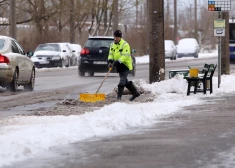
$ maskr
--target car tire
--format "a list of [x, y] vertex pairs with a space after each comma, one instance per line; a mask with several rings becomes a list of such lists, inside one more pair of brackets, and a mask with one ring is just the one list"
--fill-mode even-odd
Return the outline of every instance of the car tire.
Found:
[[90, 76], [94, 76], [94, 72], [93, 71], [89, 71], [91, 72], [88, 72], [89, 77]]
[[78, 69], [78, 75], [81, 76], [85, 76], [85, 71]]
[[59, 66], [63, 68], [65, 65], [65, 60], [63, 59], [61, 59], [61, 66]]
[[175, 54], [174, 59], [174, 60], [178, 59], [176, 58], [177, 56]]
[[76, 66], [76, 62], [77, 60], [74, 56], [71, 62], [71, 66]]
[[70, 66], [74, 66], [74, 63], [72, 58], [70, 58], [70, 62], [69, 60], [70, 64]]
[[68, 65], [67, 63], [66, 67], [70, 67], [71, 63], [71, 59], [69, 57], [68, 59]]
[[10, 91], [16, 92], [18, 88], [18, 73], [16, 69], [13, 76], [13, 79], [11, 83], [7, 84], [6, 89]]
[[29, 83], [24, 85], [24, 89], [26, 90], [33, 91], [34, 90], [35, 80], [35, 69], [33, 69], [31, 73], [30, 82]]

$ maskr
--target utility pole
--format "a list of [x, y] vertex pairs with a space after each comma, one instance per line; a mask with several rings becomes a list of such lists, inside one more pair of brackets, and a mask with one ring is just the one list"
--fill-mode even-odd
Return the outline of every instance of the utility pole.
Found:
[[174, 0], [174, 41], [175, 45], [178, 43], [177, 38], [178, 38], [178, 34], [177, 19], [177, 0]]
[[16, 11], [15, 6], [16, 6], [15, 4], [15, 0], [10, 0], [10, 33], [9, 31], [10, 37], [17, 39], [16, 38], [16, 14], [15, 9]]
[[[221, 48], [222, 43], [222, 39], [220, 35], [218, 38], [218, 89], [220, 87], [221, 79], [221, 65], [222, 55], [221, 57], [222, 53], [221, 50], [222, 46]], [[220, 10], [218, 13], [218, 19], [221, 19], [222, 17], [222, 13]]]
[[[191, 24], [192, 22], [192, 5], [190, 4], [189, 17], [190, 19], [189, 20]], [[190, 33], [190, 39], [192, 36], [192, 27], [190, 23], [189, 28], [190, 30], [189, 29]]]
[[150, 83], [159, 82], [165, 79], [165, 60], [164, 53], [165, 55], [164, 48], [164, 0], [148, 0], [149, 20], [149, 44], [150, 48], [149, 59], [149, 81]]
[[225, 37], [222, 38], [221, 43], [221, 74], [224, 75], [222, 74], [229, 75], [230, 73], [230, 61], [229, 40], [229, 12], [222, 12], [222, 19], [225, 19]]
[[198, 42], [198, 30], [197, 17], [197, 0], [194, 0], [194, 7], [195, 5], [194, 10], [195, 8], [194, 13], [195, 18], [194, 23], [194, 37]]
[[139, 7], [138, 2], [138, 0], [136, 0], [136, 26], [138, 26], [138, 20], [139, 16], [138, 11], [138, 5]]
[[70, 28], [70, 43], [75, 43], [75, 20], [74, 11], [74, 7], [75, 3], [74, 5], [74, 0], [70, 0], [70, 10], [69, 8], [70, 12], [70, 16], [69, 20]]
[[114, 18], [113, 27], [113, 31], [117, 30], [118, 28], [118, 0], [113, 0], [113, 4]]
[[146, 30], [146, 54], [149, 54], [149, 11], [150, 13], [149, 8], [149, 2], [150, 1], [146, 0], [146, 7], [145, 11], [147, 12], [145, 12], [146, 18], [145, 22]]
[[166, 21], [166, 29], [169, 30], [169, 20], [170, 16], [169, 18], [170, 13], [169, 2], [169, 0], [167, 0], [167, 8]]

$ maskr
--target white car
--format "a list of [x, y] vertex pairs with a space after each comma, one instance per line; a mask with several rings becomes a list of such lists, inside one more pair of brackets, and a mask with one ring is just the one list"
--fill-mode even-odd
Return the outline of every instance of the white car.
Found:
[[71, 47], [73, 51], [73, 53], [75, 56], [75, 62], [77, 62], [73, 65], [78, 65], [78, 60], [80, 56], [80, 53], [82, 49], [81, 45], [77, 44], [70, 44]]
[[65, 43], [45, 43], [43, 44], [39, 44], [36, 49], [31, 59], [34, 63], [35, 67], [39, 68], [48, 67], [64, 67], [64, 66], [68, 67], [70, 66], [71, 52], [68, 48]]
[[68, 66], [75, 66], [77, 61], [76, 59], [75, 50], [73, 50], [73, 48], [71, 44], [71, 43], [66, 42], [62, 42], [60, 43], [55, 43], [53, 44], [58, 44], [66, 47], [67, 49], [66, 50], [66, 54], [69, 55], [70, 61], [70, 65]]
[[76, 66], [77, 65], [77, 61], [76, 50], [74, 50], [72, 44], [70, 43], [59, 43], [62, 44], [66, 45], [66, 46], [68, 49], [69, 54], [70, 58], [70, 65], [72, 66]]
[[0, 86], [5, 88], [8, 90], [13, 91], [17, 91], [19, 85], [25, 86], [24, 87], [24, 89], [28, 90], [32, 90], [34, 89], [35, 79], [35, 69], [34, 64], [31, 60], [27, 55], [24, 50], [18, 42], [14, 39], [10, 37], [4, 36], [0, 36]]
[[200, 50], [200, 47], [196, 39], [194, 38], [186, 38], [179, 40], [179, 42], [177, 46], [177, 56], [178, 58], [185, 57], [191, 57], [198, 58], [198, 54]]
[[164, 41], [165, 45], [165, 58], [168, 58], [172, 60], [176, 60], [176, 47], [173, 41], [171, 40], [166, 40]]

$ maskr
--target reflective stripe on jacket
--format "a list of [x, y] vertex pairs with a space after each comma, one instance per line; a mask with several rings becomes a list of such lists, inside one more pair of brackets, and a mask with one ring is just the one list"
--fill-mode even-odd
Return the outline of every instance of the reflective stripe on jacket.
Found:
[[109, 53], [108, 60], [112, 60], [117, 61], [117, 60], [121, 63], [119, 64], [123, 64], [130, 70], [134, 69], [133, 68], [132, 64], [132, 60], [130, 48], [129, 44], [124, 40], [122, 38], [119, 43], [115, 44], [114, 42], [112, 43], [111, 44]]

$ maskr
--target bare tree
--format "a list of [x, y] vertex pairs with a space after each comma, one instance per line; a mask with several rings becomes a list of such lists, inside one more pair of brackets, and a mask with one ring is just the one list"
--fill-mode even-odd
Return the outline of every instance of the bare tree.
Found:
[[8, 0], [1, 0], [0, 3], [0, 32], [4, 32], [2, 31], [6, 30], [8, 23], [9, 25], [9, 20], [7, 19], [9, 15], [8, 13], [9, 5]]
[[92, 35], [93, 35], [97, 34], [98, 36], [98, 31], [101, 23], [104, 11], [105, 5], [106, 4], [102, 2], [104, 1], [98, 0], [97, 6], [99, 7], [97, 8], [96, 9], [95, 15], [96, 14], [95, 16], [96, 20], [96, 27]]
[[84, 2], [80, 0], [76, 0], [75, 7], [75, 29], [77, 29], [78, 35], [77, 35], [78, 37], [78, 41], [81, 43], [80, 41], [82, 40], [82, 31], [84, 28], [86, 32], [87, 31], [86, 24], [87, 21], [89, 17], [90, 13], [90, 2], [89, 0], [85, 1]]
[[[112, 6], [113, 0], [43, 0], [23, 0], [19, 1], [16, 1], [16, 22], [18, 26], [20, 39], [26, 45], [25, 49], [35, 48], [38, 44], [48, 42], [56, 42], [69, 41], [74, 43], [79, 42], [81, 45], [86, 40], [88, 35], [111, 35], [111, 28], [113, 20], [113, 10]], [[119, 21], [125, 25], [126, 30], [131, 27], [132, 21], [130, 18], [135, 17], [135, 10], [129, 10], [131, 9], [135, 9], [136, 4], [140, 5], [139, 9], [141, 9], [141, 4], [143, 4], [144, 0], [119, 0], [119, 5], [118, 9]], [[0, 16], [8, 18], [9, 12], [9, 0], [2, 0], [0, 3]], [[1, 23], [0, 30], [4, 29], [3, 26], [8, 27], [10, 22]], [[141, 11], [139, 11], [139, 17], [138, 21], [144, 28], [144, 24], [141, 20]], [[132, 32], [139, 31], [144, 32], [144, 29], [137, 30], [135, 24], [133, 24], [134, 27]], [[119, 28], [123, 29], [124, 25]], [[145, 37], [141, 35], [142, 37], [138, 36], [141, 38]], [[128, 34], [127, 32], [126, 38]]]
[[69, 6], [70, 15], [69, 19], [70, 31], [70, 43], [75, 43], [75, 15], [74, 11], [75, 13], [74, 4], [74, 0], [70, 0], [69, 3], [70, 1], [70, 8]]
[[169, 10], [173, 8], [173, 4], [168, 0], [166, 0], [164, 5], [166, 9], [164, 12], [165, 19], [164, 26], [164, 38], [170, 40], [174, 40], [173, 29], [173, 21], [171, 16], [172, 10]]
[[200, 47], [209, 49], [215, 49], [217, 42], [217, 38], [215, 38], [213, 34], [214, 30], [213, 29], [213, 20], [216, 19], [217, 15], [216, 15], [217, 13], [212, 12], [208, 12], [208, 10], [206, 6], [202, 6], [201, 9], [201, 15], [198, 27], [199, 27], [198, 31], [200, 32], [199, 35], [199, 41], [202, 46]]
[[[113, 16], [113, 6], [111, 5], [109, 6], [107, 6], [105, 10], [106, 10], [107, 14], [108, 12], [109, 14], [108, 26], [106, 27], [107, 26], [104, 27], [105, 29], [103, 36], [104, 34], [104, 36], [108, 34], [108, 33], [111, 28]], [[103, 23], [106, 25], [106, 22]]]

